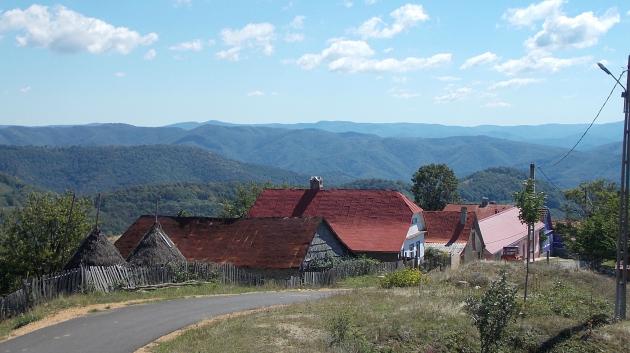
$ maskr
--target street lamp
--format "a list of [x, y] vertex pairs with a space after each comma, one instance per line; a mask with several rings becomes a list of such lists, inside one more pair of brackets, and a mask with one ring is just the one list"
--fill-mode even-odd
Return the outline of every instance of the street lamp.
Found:
[[626, 320], [626, 296], [627, 274], [628, 252], [628, 200], [630, 185], [630, 165], [629, 161], [630, 155], [630, 138], [629, 125], [630, 121], [629, 96], [626, 87], [630, 86], [630, 75], [627, 75], [627, 83], [625, 87], [619, 80], [622, 76], [630, 70], [630, 57], [629, 55], [627, 70], [623, 71], [617, 79], [602, 63], [597, 63], [600, 69], [610, 76], [623, 88], [622, 97], [624, 100], [624, 129], [622, 153], [622, 160], [620, 192], [619, 235], [617, 241], [616, 264], [616, 287], [615, 310], [614, 315], [615, 319]]

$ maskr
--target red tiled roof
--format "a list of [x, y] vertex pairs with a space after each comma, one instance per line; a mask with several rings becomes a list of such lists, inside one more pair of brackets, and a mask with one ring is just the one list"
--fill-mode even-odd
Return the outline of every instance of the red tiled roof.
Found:
[[[186, 258], [191, 261], [206, 261], [220, 263], [230, 263], [236, 266], [264, 269], [299, 268], [302, 263], [319, 225], [326, 221], [321, 218], [315, 217], [293, 218], [256, 218], [235, 220], [199, 217], [178, 217], [160, 216], [159, 221], [163, 229]], [[153, 223], [155, 216], [140, 216], [114, 244], [126, 258]]]
[[461, 211], [424, 211], [423, 216], [427, 232], [425, 235], [425, 242], [430, 243], [440, 243], [446, 245], [450, 245], [454, 243], [467, 243], [475, 220], [475, 213], [468, 211], [465, 224], [461, 225]]
[[325, 218], [344, 244], [351, 250], [355, 252], [399, 252], [407, 233], [413, 214], [423, 210], [397, 191], [374, 190], [355, 190], [335, 189], [325, 190], [281, 189], [267, 189], [262, 192], [249, 212], [249, 217], [285, 217], [318, 216]]
[[504, 204], [489, 204], [484, 207], [478, 204], [448, 204], [442, 211], [460, 211], [462, 207], [467, 207], [467, 211], [471, 211], [476, 213], [478, 219], [481, 220], [492, 216], [506, 210], [514, 207], [514, 205]]

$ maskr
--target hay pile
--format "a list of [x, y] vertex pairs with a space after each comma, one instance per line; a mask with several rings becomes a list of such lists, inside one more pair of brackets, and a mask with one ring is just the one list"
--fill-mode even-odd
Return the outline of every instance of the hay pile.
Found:
[[125, 264], [125, 261], [117, 249], [100, 231], [96, 226], [87, 237], [83, 241], [77, 250], [65, 266], [65, 269], [77, 268], [83, 266], [111, 266]]
[[181, 253], [169, 237], [163, 230], [159, 223], [154, 223], [150, 230], [145, 234], [136, 247], [127, 258], [128, 264], [135, 266], [147, 266], [162, 265], [174, 263], [186, 262], [186, 258]]

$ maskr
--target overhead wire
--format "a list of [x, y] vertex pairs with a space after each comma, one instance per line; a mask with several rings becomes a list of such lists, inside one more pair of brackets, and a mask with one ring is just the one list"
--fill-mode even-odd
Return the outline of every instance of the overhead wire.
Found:
[[569, 151], [564, 154], [559, 160], [552, 164], [552, 166], [556, 166], [569, 156], [575, 149], [583, 139], [599, 117], [601, 113], [611, 97], [619, 83], [618, 82], [622, 77], [625, 72], [624, 70], [619, 76], [609, 94], [602, 105], [592, 121], [584, 132], [581, 136]]

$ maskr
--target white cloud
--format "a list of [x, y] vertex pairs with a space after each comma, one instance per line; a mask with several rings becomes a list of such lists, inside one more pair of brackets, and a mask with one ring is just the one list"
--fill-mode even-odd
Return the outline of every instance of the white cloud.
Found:
[[296, 61], [297, 65], [304, 69], [308, 70], [313, 69], [318, 66], [323, 62], [328, 62], [328, 70], [352, 73], [367, 72], [405, 72], [436, 67], [448, 63], [452, 60], [452, 54], [448, 53], [440, 53], [427, 58], [413, 57], [409, 57], [402, 59], [389, 58], [381, 59], [372, 59], [375, 53], [368, 43], [364, 41], [340, 39], [333, 39], [330, 43], [329, 47], [316, 54], [311, 53], [303, 55]]
[[343, 6], [347, 8], [349, 8], [353, 7], [353, 1], [349, 0], [343, 0], [342, 3]]
[[27, 85], [28, 86], [24, 86], [19, 89], [20, 92], [24, 94], [25, 94], [31, 91], [31, 86]]
[[415, 98], [421, 96], [421, 94], [416, 92], [412, 92], [404, 89], [397, 88], [393, 88], [389, 90], [389, 94], [393, 97], [395, 98], [406, 99]]
[[447, 103], [464, 99], [468, 97], [473, 92], [471, 88], [467, 87], [450, 87], [444, 95], [434, 97], [434, 102], [440, 104]]
[[192, 0], [173, 0], [173, 6], [177, 8], [182, 7], [188, 7], [192, 6]]
[[234, 47], [229, 49], [220, 51], [215, 54], [217, 58], [224, 60], [233, 61], [238, 61], [240, 58], [240, 54], [239, 56], [240, 51], [240, 47]]
[[249, 97], [264, 96], [265, 94], [265, 93], [259, 90], [254, 90], [256, 91], [251, 91], [247, 93], [248, 98]]
[[379, 60], [356, 57], [343, 57], [330, 62], [328, 66], [331, 71], [338, 71], [351, 73], [368, 72], [397, 72], [399, 73], [431, 68], [440, 66], [451, 61], [453, 55], [446, 53], [441, 53], [426, 58], [410, 57], [401, 60], [393, 58], [388, 58]]
[[502, 88], [516, 88], [532, 84], [541, 82], [541, 79], [531, 78], [515, 78], [507, 80], [501, 81], [492, 84], [489, 88], [490, 90], [494, 90]]
[[451, 82], [460, 81], [461, 79], [460, 77], [452, 76], [440, 76], [435, 78], [438, 80], [444, 82]]
[[390, 13], [390, 17], [394, 20], [390, 27], [379, 17], [372, 17], [359, 26], [355, 31], [365, 39], [368, 38], [390, 38], [414, 26], [419, 22], [423, 22], [428, 20], [429, 16], [421, 5], [411, 4], [406, 4], [395, 10]]
[[150, 49], [144, 54], [143, 58], [148, 61], [154, 60], [157, 54], [156, 50], [154, 49]]
[[125, 27], [116, 27], [99, 19], [85, 16], [62, 6], [55, 6], [51, 9], [46, 6], [34, 4], [24, 10], [18, 9], [12, 9], [0, 14], [0, 33], [11, 32], [20, 32], [16, 37], [17, 44], [23, 47], [27, 46], [47, 48], [56, 52], [71, 53], [84, 51], [94, 54], [110, 52], [117, 52], [123, 54], [128, 54], [138, 46], [150, 45], [158, 40], [158, 35], [154, 33], [142, 35]]
[[189, 51], [198, 52], [202, 50], [203, 50], [203, 44], [201, 40], [202, 39], [195, 39], [193, 40], [179, 43], [175, 45], [169, 47], [169, 50], [176, 51]]
[[304, 35], [300, 33], [287, 33], [284, 38], [284, 41], [288, 43], [300, 42], [304, 40]]
[[479, 55], [470, 58], [465, 61], [460, 67], [461, 70], [464, 70], [481, 65], [495, 63], [499, 58], [495, 53], [490, 52], [486, 52]]
[[573, 66], [587, 63], [592, 61], [592, 57], [588, 56], [569, 58], [558, 58], [547, 54], [531, 53], [518, 59], [512, 59], [496, 65], [494, 68], [499, 72], [509, 75], [515, 75], [521, 73], [537, 71], [550, 72], [554, 73], [566, 68]]
[[368, 5], [373, 5], [377, 3], [379, 1], [377, 0], [365, 0], [365, 4]]
[[124, 72], [116, 72], [115, 71], [114, 76], [118, 78], [122, 78], [126, 77], [126, 73]]
[[303, 29], [304, 23], [304, 21], [306, 17], [301, 15], [297, 15], [299, 16], [295, 16], [289, 25], [292, 29], [294, 29], [298, 30]]
[[389, 47], [389, 48], [384, 49], [383, 52], [384, 53], [388, 54], [389, 53], [395, 50], [394, 49], [394, 48]]
[[628, 16], [630, 16], [630, 10], [625, 14]]
[[240, 59], [240, 52], [245, 48], [260, 49], [264, 55], [270, 56], [274, 51], [273, 42], [275, 39], [275, 27], [269, 23], [250, 23], [240, 29], [234, 29], [226, 28], [221, 31], [221, 36], [224, 44], [231, 48], [223, 50], [216, 53], [218, 58], [236, 61]]
[[503, 101], [492, 101], [483, 105], [483, 107], [490, 108], [507, 108], [511, 107], [511, 104]]
[[565, 0], [546, 0], [539, 3], [532, 4], [525, 8], [521, 8], [509, 9], [503, 14], [503, 18], [513, 25], [518, 27], [529, 26], [533, 25], [536, 22], [547, 19], [549, 17], [557, 15], [561, 12], [561, 7]]
[[552, 50], [570, 48], [584, 48], [594, 46], [602, 35], [606, 34], [613, 26], [620, 22], [620, 16], [616, 9], [610, 9], [606, 13], [599, 17], [595, 16], [592, 12], [585, 12], [575, 17], [568, 17], [564, 15], [560, 15], [548, 18], [543, 24], [542, 29], [524, 43], [529, 50], [541, 49]]

